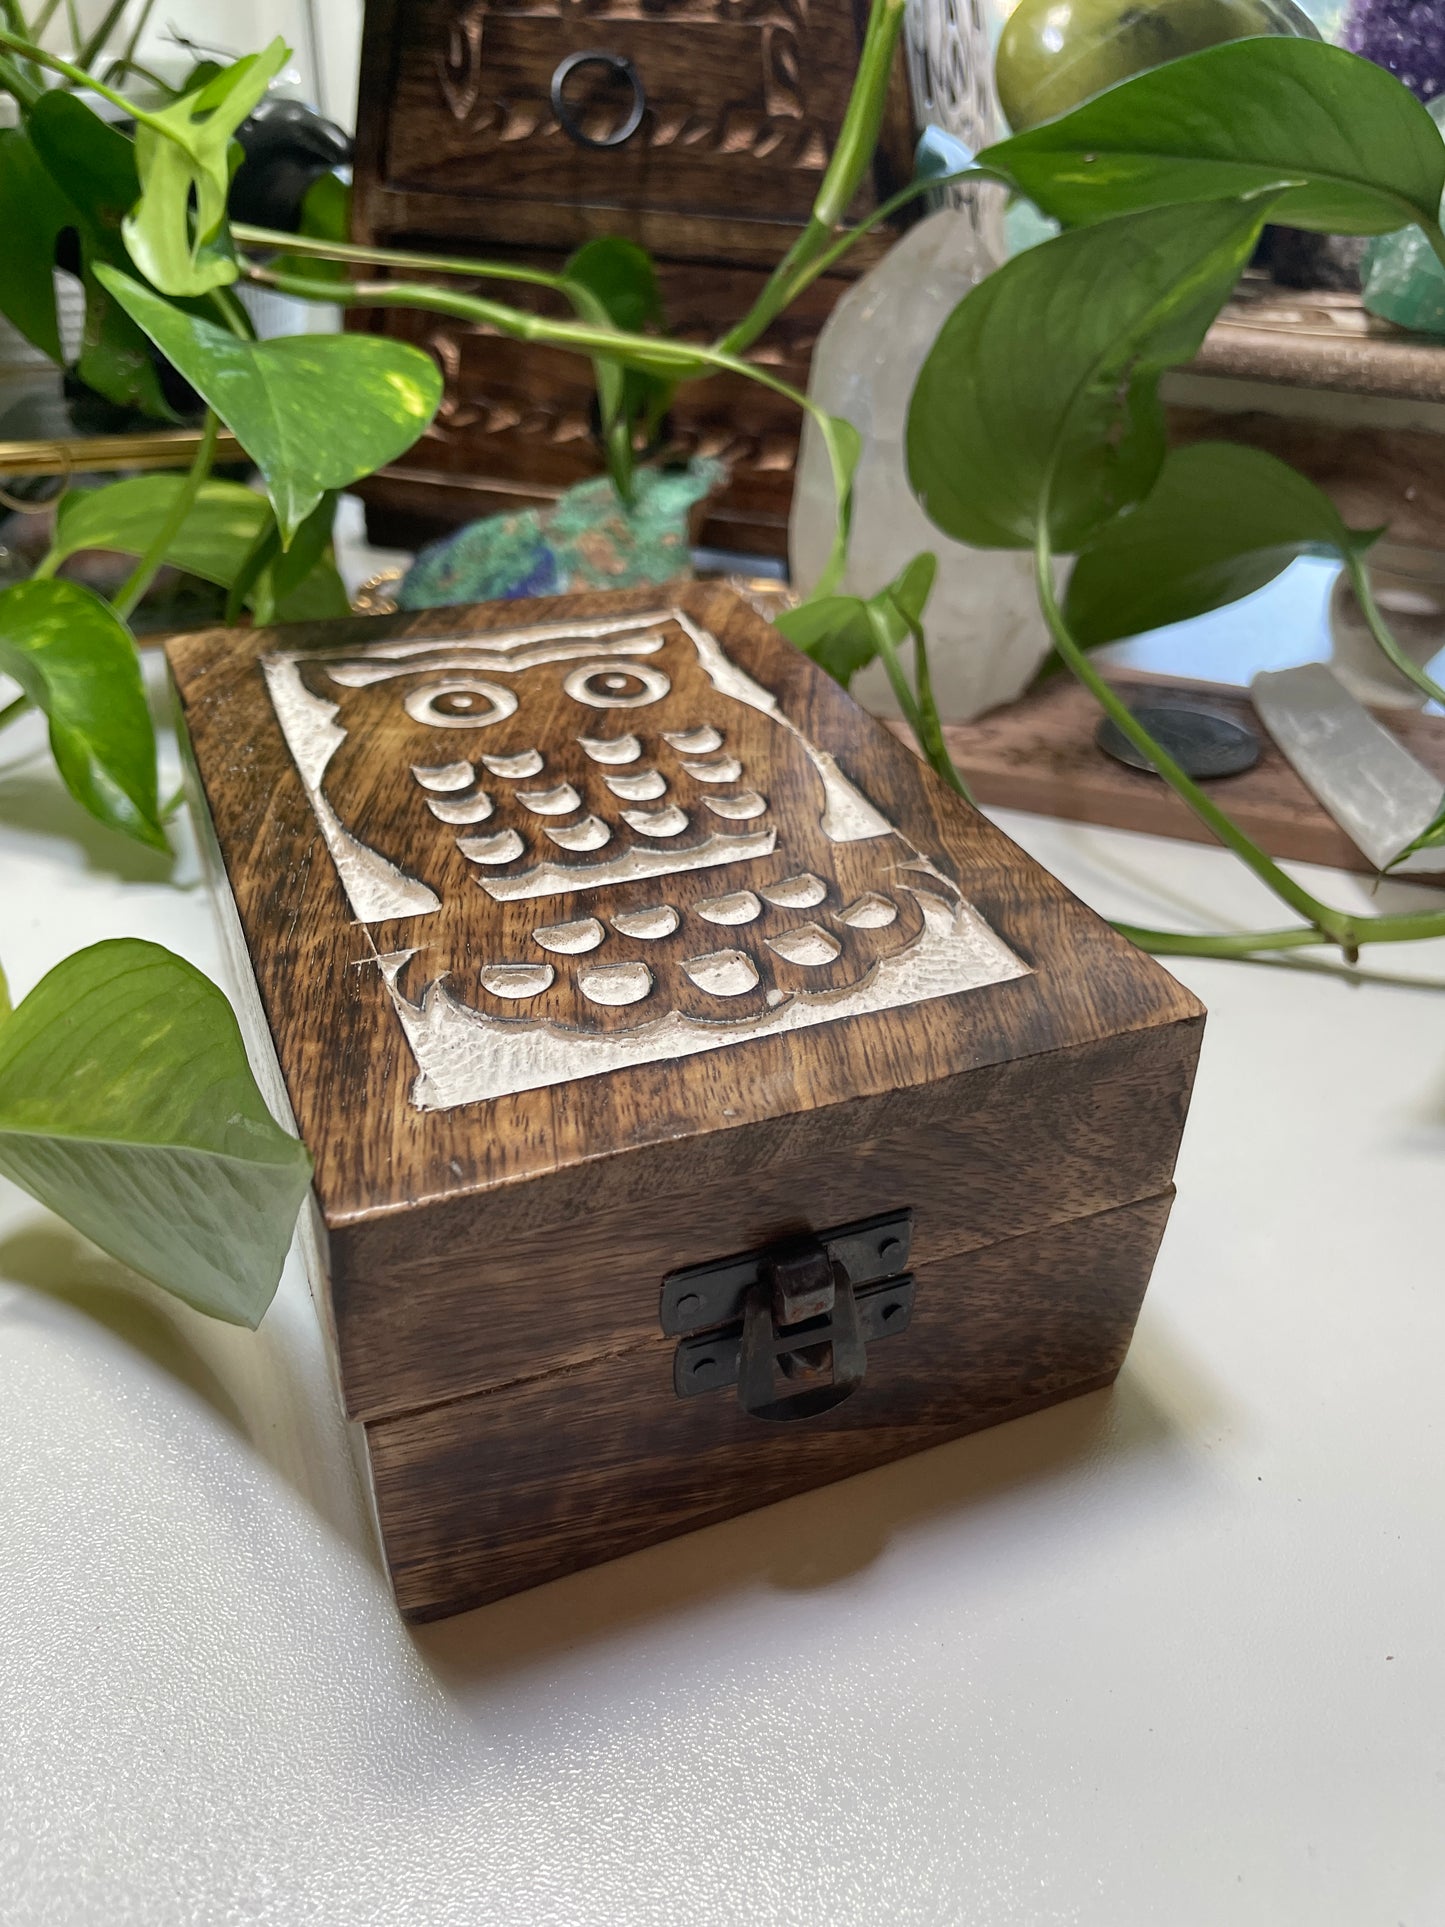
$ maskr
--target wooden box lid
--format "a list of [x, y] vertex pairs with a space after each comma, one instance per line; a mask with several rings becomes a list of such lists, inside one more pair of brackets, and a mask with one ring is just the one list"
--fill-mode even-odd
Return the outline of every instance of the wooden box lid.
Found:
[[[746, 1245], [758, 1224], [857, 1216], [901, 1200], [869, 1192], [864, 1172], [939, 1193], [914, 1256], [1156, 1194], [1168, 1184], [1202, 1013], [1192, 997], [965, 805], [734, 594], [695, 587], [504, 604], [253, 632], [204, 630], [172, 639], [167, 650], [242, 948], [298, 1126], [312, 1153], [344, 1392], [358, 1416], [405, 1410], [595, 1353], [655, 1324], [662, 1271]], [[947, 1137], [964, 1112], [992, 1130], [988, 1155]], [[954, 1143], [947, 1171], [928, 1176], [931, 1141]]]

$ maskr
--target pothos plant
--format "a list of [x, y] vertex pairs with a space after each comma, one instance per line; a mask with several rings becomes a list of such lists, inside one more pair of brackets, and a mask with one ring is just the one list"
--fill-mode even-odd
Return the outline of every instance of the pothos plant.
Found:
[[[707, 348], [666, 336], [650, 259], [620, 239], [589, 243], [557, 275], [474, 259], [379, 250], [241, 225], [227, 216], [237, 131], [287, 57], [280, 41], [158, 106], [132, 101], [83, 67], [42, 51], [5, 0], [0, 83], [19, 103], [21, 126], [0, 136], [0, 215], [11, 249], [0, 279], [0, 311], [58, 360], [52, 272], [61, 235], [74, 236], [87, 303], [79, 375], [103, 394], [163, 418], [157, 351], [191, 384], [206, 412], [189, 473], [133, 479], [61, 499], [53, 547], [30, 581], [0, 593], [0, 665], [21, 687], [0, 721], [42, 710], [60, 775], [80, 804], [120, 833], [162, 847], [154, 737], [127, 620], [163, 563], [222, 584], [233, 617], [328, 613], [342, 603], [328, 547], [335, 492], [403, 452], [433, 417], [441, 381], [428, 356], [376, 334], [256, 340], [235, 289], [246, 281], [308, 300], [429, 310], [588, 356], [596, 372], [603, 453], [620, 492], [679, 384], [729, 369], [781, 392], [813, 417], [830, 460], [838, 507], [836, 540], [816, 592], [778, 626], [842, 681], [879, 656], [932, 766], [960, 793], [931, 690], [924, 617], [934, 563], [920, 554], [867, 599], [835, 593], [846, 558], [857, 435], [747, 356], [771, 323], [871, 225], [935, 182], [916, 181], [861, 225], [844, 226], [877, 140], [906, 0], [874, 0], [849, 106], [810, 219], [745, 318]], [[944, 325], [916, 386], [908, 426], [909, 476], [932, 521], [955, 540], [1033, 551], [1040, 602], [1058, 654], [1187, 804], [1299, 919], [1289, 929], [1211, 936], [1130, 929], [1149, 948], [1220, 955], [1445, 936], [1445, 913], [1358, 917], [1323, 903], [1274, 864], [1156, 744], [1091, 665], [1093, 646], [1247, 595], [1304, 552], [1338, 555], [1385, 655], [1435, 699], [1445, 694], [1396, 646], [1371, 595], [1364, 558], [1376, 532], [1350, 530], [1320, 491], [1272, 457], [1223, 444], [1168, 453], [1158, 387], [1164, 370], [1192, 359], [1269, 220], [1330, 233], [1379, 234], [1414, 225], [1444, 262], [1445, 141], [1420, 104], [1382, 69], [1316, 41], [1231, 42], [1146, 73], [978, 157], [965, 177], [1004, 185], [1062, 223], [1060, 236], [1010, 261], [969, 294]], [[255, 1324], [269, 1300], [310, 1166], [260, 1102], [225, 998], [186, 964], [155, 946], [121, 941], [72, 956], [0, 1022], [0, 1168], [117, 1255], [207, 1312]], [[55, 573], [80, 546], [134, 553], [134, 571], [109, 603]], [[264, 496], [211, 475], [223, 424], [259, 471]], [[476, 288], [526, 281], [545, 291], [558, 313], [527, 312]], [[104, 121], [76, 90], [106, 100], [132, 131]], [[1445, 809], [1418, 843], [1445, 843]], [[1076, 557], [1062, 600], [1053, 563]]]

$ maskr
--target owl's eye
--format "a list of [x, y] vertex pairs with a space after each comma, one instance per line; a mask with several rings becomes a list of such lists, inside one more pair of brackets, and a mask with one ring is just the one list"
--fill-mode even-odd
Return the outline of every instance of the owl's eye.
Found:
[[508, 688], [473, 677], [457, 677], [423, 684], [407, 693], [403, 705], [413, 720], [431, 726], [455, 728], [476, 728], [499, 722], [514, 713], [518, 706], [516, 694]]
[[625, 662], [604, 661], [581, 664], [569, 673], [564, 680], [564, 688], [569, 695], [582, 704], [595, 708], [635, 708], [653, 703], [667, 695], [670, 689], [669, 679], [662, 671], [651, 666]]

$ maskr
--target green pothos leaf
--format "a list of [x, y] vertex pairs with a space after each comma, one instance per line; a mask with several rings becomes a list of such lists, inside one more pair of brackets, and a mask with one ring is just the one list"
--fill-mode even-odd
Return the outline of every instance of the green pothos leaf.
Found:
[[37, 578], [0, 592], [0, 670], [12, 677], [48, 721], [51, 748], [61, 777], [76, 800], [100, 821], [156, 849], [168, 848], [158, 809], [155, 739], [132, 637], [107, 604], [88, 589], [68, 582]]
[[283, 592], [275, 592], [271, 614], [264, 617], [254, 603], [253, 609], [257, 622], [272, 621], [281, 623], [330, 621], [352, 614], [350, 599], [329, 545], [302, 578]]
[[[583, 244], [569, 257], [563, 272], [572, 299], [586, 319], [601, 319], [634, 334], [663, 324], [663, 307], [655, 267], [647, 251], [622, 236], [599, 236]], [[629, 494], [634, 434], [640, 424], [651, 434], [666, 411], [676, 384], [599, 357], [594, 364], [604, 436], [613, 480], [625, 498]]]
[[[298, 231], [302, 236], [328, 242], [347, 243], [351, 237], [352, 186], [334, 173], [324, 173], [313, 181], [303, 197]], [[351, 278], [350, 269], [344, 261], [308, 255], [292, 258], [292, 270], [312, 281], [328, 282], [343, 288]]]
[[259, 342], [244, 341], [195, 316], [184, 313], [154, 291], [113, 270], [100, 269], [105, 286], [233, 432], [264, 476], [285, 548], [328, 491], [342, 488], [400, 455], [427, 426], [440, 399], [442, 383], [436, 364], [417, 348], [376, 335], [303, 335]]
[[[77, 237], [85, 302], [84, 330], [76, 371], [86, 385], [116, 404], [137, 409], [158, 420], [176, 419], [164, 397], [158, 373], [144, 334], [97, 279], [96, 268], [103, 264], [123, 268], [131, 265], [119, 232], [124, 213], [139, 193], [133, 143], [69, 91], [57, 88], [46, 91], [27, 116], [26, 132], [37, 159], [55, 192], [38, 191], [36, 206], [41, 209], [48, 242], [32, 230], [30, 272], [39, 271], [40, 256], [47, 254], [53, 268], [59, 233], [70, 228]], [[54, 299], [50, 268], [45, 268], [42, 298]], [[8, 265], [0, 280], [11, 280], [14, 265]], [[50, 353], [48, 342], [36, 342]]]
[[[241, 587], [258, 623], [331, 619], [349, 614], [349, 601], [335, 565], [330, 546], [336, 506], [336, 492], [329, 492], [298, 530], [289, 549], [281, 552], [278, 540], [260, 543], [251, 560], [260, 563], [248, 581], [239, 575], [235, 587]], [[266, 517], [273, 539], [277, 534], [274, 517]]]
[[1294, 468], [1261, 451], [1238, 444], [1200, 443], [1170, 452], [1147, 499], [1100, 531], [1080, 553], [1068, 585], [1064, 613], [1075, 638], [1087, 648], [1191, 618], [1255, 592], [1303, 554], [1344, 556], [1367, 548], [1379, 533], [1351, 531], [1328, 496]]
[[862, 597], [835, 595], [811, 599], [775, 617], [774, 625], [779, 632], [847, 689], [854, 675], [867, 666], [877, 654], [877, 644], [867, 617], [867, 605]]
[[775, 618], [775, 628], [847, 688], [853, 677], [880, 653], [879, 624], [894, 648], [902, 646], [921, 619], [936, 573], [936, 558], [929, 552], [913, 558], [892, 581], [870, 598], [842, 595], [816, 597]]
[[[911, 559], [874, 601], [891, 605], [906, 627], [920, 623], [937, 574], [937, 557], [931, 552], [923, 552]], [[897, 640], [904, 640], [901, 633]]]
[[[328, 619], [349, 613], [348, 599], [328, 548], [336, 498], [329, 494], [298, 534], [290, 551], [280, 555], [275, 519], [266, 498], [240, 484], [208, 478], [168, 547], [164, 558], [171, 565], [236, 593], [232, 620], [248, 605], [259, 622]], [[77, 552], [91, 548], [140, 556], [188, 483], [181, 475], [154, 474], [130, 478], [94, 489], [68, 491], [60, 500], [51, 557], [56, 566]], [[266, 551], [250, 566], [265, 538], [270, 538]]]
[[945, 322], [915, 384], [906, 427], [909, 478], [928, 515], [946, 534], [980, 547], [1032, 547], [1044, 523], [1055, 551], [1073, 551], [1149, 491], [1164, 459], [1167, 442], [1157, 384], [1164, 369], [1192, 359], [1252, 251], [1273, 204], [1265, 196], [1203, 203], [1182, 219], [1172, 207], [1124, 216], [1067, 232], [1016, 256], [973, 288]]
[[[144, 552], [155, 531], [188, 485], [184, 475], [152, 474], [130, 478], [93, 489], [67, 491], [58, 505], [53, 550], [57, 563], [82, 550], [95, 549], [138, 555]], [[210, 479], [201, 484], [195, 503], [167, 549], [165, 561], [205, 580], [228, 587], [261, 526], [271, 519], [266, 499], [240, 484]]]
[[570, 256], [563, 271], [566, 280], [588, 287], [598, 298], [614, 325], [631, 332], [639, 332], [662, 323], [663, 313], [660, 289], [652, 257], [639, 245], [621, 236], [599, 236], [583, 244]]
[[1101, 93], [1069, 113], [983, 151], [979, 164], [1003, 173], [1043, 211], [1068, 224], [1086, 223], [1141, 209], [1213, 201], [1283, 187], [1271, 217], [1288, 225], [1330, 233], [1379, 234], [1436, 218], [1445, 186], [1445, 148], [1427, 110], [1394, 76], [1367, 60], [1316, 39], [1275, 35], [1230, 41], [1153, 68]]
[[63, 358], [56, 309], [54, 276], [58, 236], [72, 219], [71, 207], [41, 162], [27, 133], [19, 129], [0, 130], [0, 232], [5, 235], [6, 259], [0, 278], [0, 312], [38, 349], [58, 364]]
[[254, 1082], [233, 1013], [223, 994], [191, 965], [156, 944], [126, 939], [97, 944], [62, 961], [0, 1025], [0, 1171], [115, 1257], [205, 1313], [254, 1328], [274, 1293], [311, 1170], [305, 1149], [273, 1121]]
[[231, 177], [241, 155], [233, 134], [251, 114], [290, 55], [284, 40], [277, 38], [262, 52], [235, 62], [165, 108], [148, 111], [137, 125], [134, 147], [141, 191], [121, 230], [133, 262], [156, 288], [173, 296], [197, 296], [237, 280], [238, 267], [226, 227], [226, 206]]

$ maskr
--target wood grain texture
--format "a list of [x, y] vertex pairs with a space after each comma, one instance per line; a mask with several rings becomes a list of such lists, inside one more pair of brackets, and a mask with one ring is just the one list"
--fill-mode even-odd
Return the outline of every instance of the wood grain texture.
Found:
[[[568, 254], [587, 240], [617, 233], [635, 241], [659, 259], [684, 264], [693, 259], [746, 271], [772, 266], [803, 231], [803, 223], [753, 220], [743, 211], [709, 217], [704, 224], [686, 212], [663, 208], [622, 209], [567, 203], [488, 202], [485, 229], [479, 233], [478, 203], [451, 195], [399, 189], [380, 183], [360, 183], [352, 209], [352, 238], [374, 245], [409, 247], [442, 244], [445, 252], [491, 256], [493, 251], [513, 244]], [[881, 259], [898, 231], [889, 223], [862, 234], [845, 257], [849, 274], [857, 276]], [[719, 317], [721, 330], [734, 315]]]
[[671, 1386], [672, 1343], [659, 1337], [622, 1356], [366, 1427], [377, 1509], [398, 1604], [414, 1620], [445, 1616], [1110, 1383], [1123, 1361], [1171, 1201], [1165, 1195], [918, 1268], [913, 1321], [903, 1335], [870, 1345], [865, 1382], [848, 1402], [807, 1423], [765, 1424], [746, 1415], [728, 1390], [679, 1401]]
[[[657, 257], [669, 329], [684, 338], [711, 342], [749, 309], [764, 278], [802, 231], [840, 124], [855, 66], [863, 11], [842, 0], [764, 0], [740, 9], [726, 0], [686, 0], [659, 13], [636, 0], [554, 11], [442, 0], [368, 0], [364, 38], [353, 208], [353, 236], [366, 243], [527, 259], [547, 269], [597, 235], [626, 235]], [[347, 323], [423, 340], [447, 375], [447, 395], [435, 429], [405, 460], [370, 479], [364, 491], [373, 541], [411, 546], [494, 508], [524, 506], [602, 470], [588, 363], [553, 349], [503, 342], [428, 318], [394, 313], [377, 323], [354, 311]], [[724, 377], [682, 389], [669, 422], [669, 448], [725, 459], [732, 479], [703, 528], [706, 543], [752, 553], [783, 554], [800, 424], [785, 399], [741, 378]], [[642, 126], [625, 146], [600, 152], [578, 146], [561, 131], [549, 101], [551, 74], [565, 54], [601, 48], [631, 58], [649, 98]], [[806, 389], [812, 340], [848, 280], [881, 259], [897, 227], [864, 235], [837, 272], [815, 283], [771, 330], [758, 355], [773, 374]], [[910, 176], [914, 128], [900, 52], [876, 165], [850, 213], [860, 219]]]
[[[938, 1250], [1132, 1198], [1168, 1183], [1200, 1035], [1197, 1002], [956, 798], [834, 684], [727, 591], [692, 587], [678, 599], [919, 848], [946, 869], [1031, 974], [909, 1007], [443, 1111], [419, 1112], [409, 1100], [416, 1069], [372, 957], [416, 937], [356, 927], [267, 698], [256, 657], [297, 633], [198, 632], [170, 642], [171, 667], [290, 1101], [316, 1163], [316, 1190], [330, 1246], [330, 1293], [350, 1407], [363, 1414], [472, 1389], [510, 1374], [527, 1345], [524, 1321], [506, 1308], [525, 1290], [549, 1305], [532, 1345], [543, 1364], [627, 1339], [653, 1315], [661, 1269], [749, 1245], [757, 1228], [809, 1219], [811, 1184], [826, 1220], [959, 1195], [936, 1216]], [[445, 889], [440, 948], [461, 967], [496, 945], [496, 910], [465, 876], [454, 889], [436, 864], [456, 862], [395, 770], [414, 757], [404, 736], [396, 754], [338, 769], [398, 850]], [[317, 643], [485, 631], [586, 613], [624, 614], [657, 606], [656, 594], [627, 594], [325, 624]], [[568, 729], [542, 722], [548, 755], [571, 781], [591, 782]], [[1029, 1158], [1013, 1188], [963, 1176], [971, 1163], [1002, 1171], [1015, 1131]], [[615, 1259], [595, 1277], [591, 1236], [626, 1238], [636, 1280]], [[782, 817], [806, 820], [781, 763], [767, 774]], [[897, 1197], [913, 1148], [929, 1190]], [[718, 890], [749, 881], [747, 867], [716, 872]], [[1087, 1144], [1091, 1124], [1103, 1133], [1104, 1156]]]
[[[503, 475], [478, 474], [459, 466], [442, 469], [415, 467], [408, 461], [383, 469], [351, 489], [366, 505], [366, 532], [373, 546], [414, 551], [476, 519], [522, 508], [543, 508], [556, 501], [561, 491]], [[776, 479], [735, 468], [721, 492], [708, 499], [700, 526], [700, 540], [705, 546], [745, 556], [786, 556], [788, 539], [787, 509], [769, 506]], [[790, 474], [797, 448], [789, 447]]]
[[[739, 9], [722, 0], [692, 0], [661, 15], [632, 0], [608, 0], [606, 7], [520, 10], [479, 0], [459, 9], [452, 0], [369, 0], [366, 13], [356, 175], [364, 191], [371, 182], [469, 206], [477, 239], [555, 244], [545, 210], [599, 208], [614, 214], [672, 213], [687, 220], [691, 253], [707, 259], [710, 224], [736, 229], [741, 213], [755, 231], [752, 260], [770, 262], [786, 245], [780, 230], [805, 222], [840, 126], [857, 58], [860, 15], [844, 0], [815, 0], [805, 9], [785, 0]], [[631, 61], [646, 99], [642, 123], [626, 144], [601, 150], [579, 145], [562, 130], [550, 99], [553, 72], [569, 55], [598, 50]], [[874, 179], [861, 191], [854, 215], [862, 215], [908, 177], [912, 129], [900, 59]], [[598, 85], [595, 72], [577, 76], [567, 95], [585, 132], [604, 137], [618, 120], [612, 95]]]
[[[445, 397], [433, 423], [403, 459], [367, 481], [362, 490], [377, 535], [435, 534], [439, 527], [510, 507], [541, 503], [598, 474], [595, 389], [591, 363], [562, 349], [517, 342], [431, 314], [399, 311], [384, 316], [385, 331], [430, 353], [445, 375]], [[731, 478], [707, 508], [701, 539], [710, 544], [772, 553], [784, 548], [800, 429], [799, 412], [773, 392], [742, 376], [722, 375], [682, 387], [669, 414], [665, 442], [669, 459], [699, 455], [724, 462]], [[699, 345], [715, 339], [723, 316], [743, 313], [764, 283], [763, 272], [661, 260], [657, 274], [671, 333]], [[813, 284], [770, 332], [762, 356], [771, 375], [806, 388], [811, 353], [843, 282], [829, 276]], [[516, 287], [506, 293], [522, 309], [561, 314], [556, 298], [541, 290]], [[557, 271], [565, 256], [496, 248], [496, 258]], [[387, 512], [421, 519], [415, 531], [386, 523]]]
[[[1210, 844], [1212, 834], [1158, 777], [1124, 766], [1097, 748], [1094, 738], [1101, 714], [1091, 695], [1070, 678], [1060, 676], [1020, 701], [970, 724], [945, 727], [950, 749], [982, 804]], [[1373, 876], [1374, 868], [1323, 809], [1259, 723], [1246, 693], [1234, 688], [1139, 673], [1110, 672], [1109, 681], [1128, 702], [1198, 701], [1256, 730], [1262, 743], [1260, 760], [1251, 770], [1209, 782], [1209, 792], [1252, 839], [1274, 858], [1313, 862]], [[1445, 785], [1445, 720], [1401, 708], [1372, 712]]]
[[1116, 1037], [1092, 1050], [1047, 1053], [835, 1109], [805, 1134], [786, 1122], [757, 1128], [712, 1156], [693, 1139], [639, 1167], [636, 1184], [599, 1208], [578, 1194], [559, 1229], [555, 1180], [542, 1180], [496, 1199], [485, 1244], [419, 1252], [406, 1220], [389, 1219], [368, 1241], [364, 1268], [332, 1280], [341, 1368], [351, 1414], [373, 1419], [543, 1372], [563, 1370], [644, 1341], [656, 1330], [658, 1287], [670, 1269], [911, 1204], [916, 1208], [912, 1263], [920, 1265], [1160, 1192], [1172, 1178], [1191, 1082], [1174, 1029]]
[[1325, 290], [1298, 291], [1247, 275], [1233, 299], [1210, 330], [1191, 372], [1382, 398], [1439, 401], [1445, 381], [1445, 344], [1404, 330], [1367, 312], [1358, 293]]

